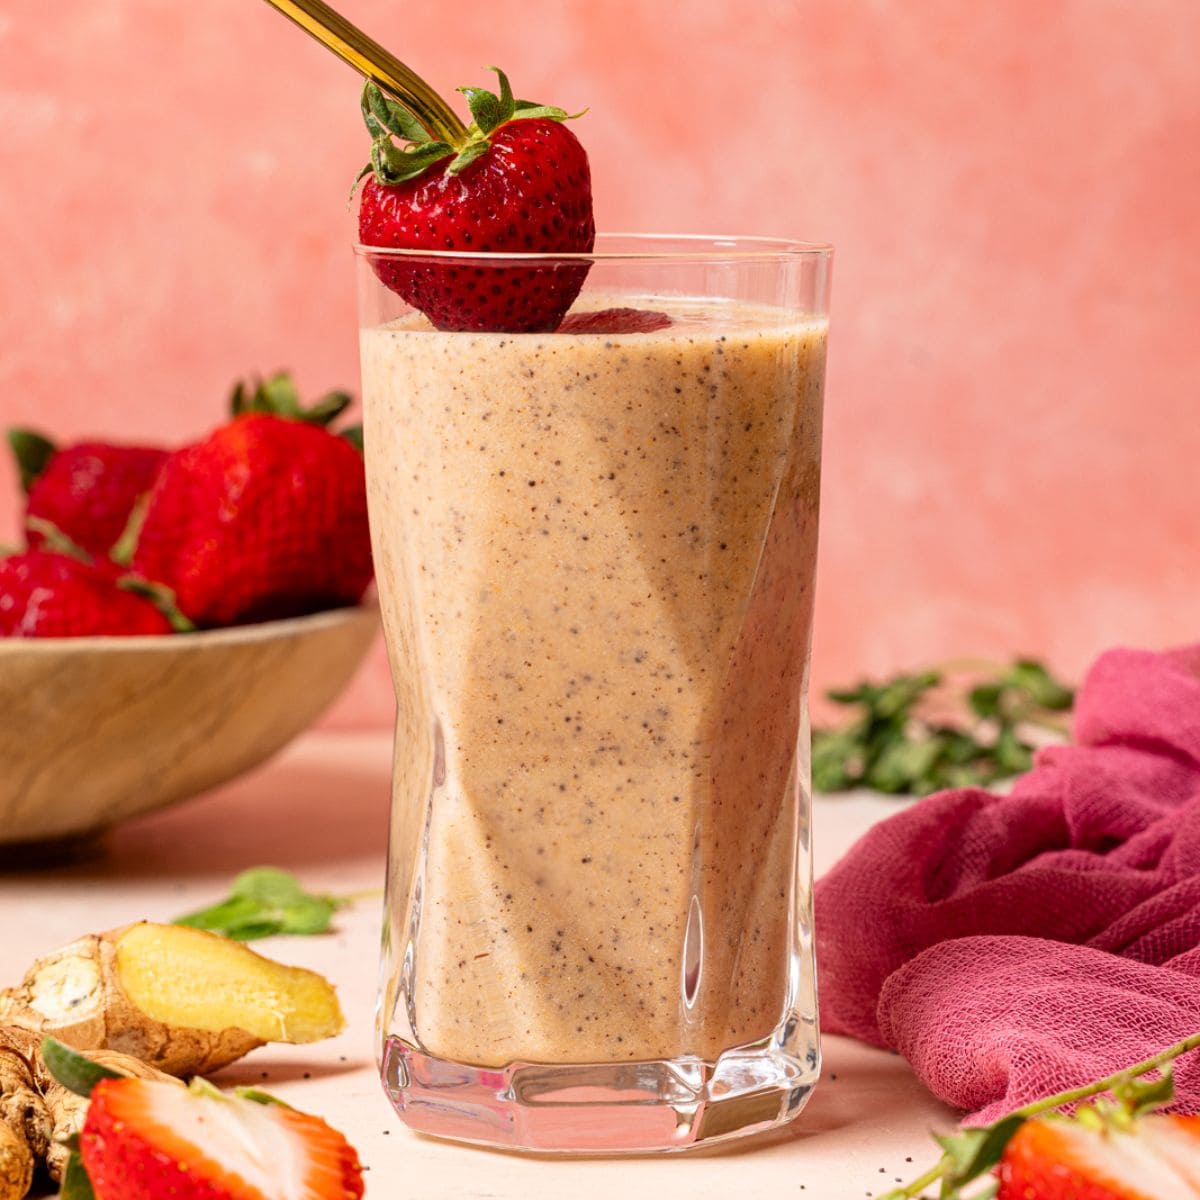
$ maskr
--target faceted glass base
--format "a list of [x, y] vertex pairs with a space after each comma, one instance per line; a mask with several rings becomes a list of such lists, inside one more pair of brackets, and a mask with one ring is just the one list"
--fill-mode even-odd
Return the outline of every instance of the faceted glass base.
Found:
[[682, 1151], [755, 1134], [791, 1121], [805, 1105], [819, 1073], [819, 1056], [815, 1043], [802, 1059], [781, 1050], [775, 1037], [726, 1052], [714, 1064], [695, 1059], [624, 1063], [554, 1065], [515, 1063], [503, 1068], [483, 1068], [430, 1057], [398, 1038], [389, 1038], [385, 1045], [382, 1066], [384, 1087], [401, 1118], [413, 1129], [430, 1135], [502, 1148], [552, 1154], [607, 1155]]

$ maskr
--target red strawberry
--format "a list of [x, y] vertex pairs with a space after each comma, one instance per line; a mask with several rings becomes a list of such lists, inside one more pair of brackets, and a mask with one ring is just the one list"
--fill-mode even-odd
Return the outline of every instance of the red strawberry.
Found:
[[27, 496], [26, 514], [28, 543], [32, 548], [44, 544], [41, 522], [49, 522], [89, 554], [106, 555], [120, 538], [137, 500], [150, 489], [167, 452], [161, 448], [91, 442], [60, 448], [33, 431], [10, 429], [8, 439], [18, 462]]
[[93, 564], [62, 553], [35, 550], [0, 559], [0, 637], [63, 637], [101, 635], [117, 636], [172, 633], [171, 624], [152, 602], [117, 585], [118, 568], [106, 560]]
[[290, 616], [358, 602], [372, 577], [363, 458], [351, 441], [322, 427], [350, 398], [336, 393], [307, 414], [300, 412], [291, 380], [277, 375], [247, 400], [240, 387], [234, 399], [242, 413], [202, 441], [173, 453], [163, 465], [148, 499], [132, 562], [137, 574], [173, 589], [179, 609], [200, 626], [215, 626]]
[[[412, 113], [369, 83], [363, 91], [363, 116], [373, 140], [369, 177], [362, 191], [359, 215], [360, 242], [369, 247], [473, 253], [587, 253], [594, 245], [590, 171], [585, 150], [562, 122], [569, 118], [564, 110], [514, 99], [507, 77], [499, 69], [500, 96], [484, 89], [465, 89], [474, 121], [458, 144], [433, 139]], [[371, 261], [381, 281], [429, 318], [440, 330], [547, 331], [555, 329], [581, 289], [589, 264], [567, 261], [555, 265], [486, 267], [466, 262], [461, 266], [403, 256], [378, 255]], [[411, 144], [402, 151], [391, 138], [393, 134]]]
[[1132, 1120], [1127, 1126], [1049, 1117], [1024, 1122], [1007, 1144], [998, 1169], [1000, 1187], [996, 1200], [1186, 1200], [1200, 1196], [1200, 1117], [1149, 1115]]
[[102, 1080], [95, 1085], [81, 1139], [81, 1156], [97, 1200], [285, 1200], [357, 1200], [364, 1194], [362, 1171], [356, 1153], [343, 1136], [320, 1119], [277, 1104], [260, 1104], [250, 1099], [223, 1095], [200, 1081], [186, 1089], [169, 1082], [124, 1078]]

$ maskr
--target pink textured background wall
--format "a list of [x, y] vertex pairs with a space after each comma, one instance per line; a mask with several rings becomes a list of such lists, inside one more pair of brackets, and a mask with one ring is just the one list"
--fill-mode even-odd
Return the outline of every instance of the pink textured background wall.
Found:
[[[838, 248], [815, 674], [819, 684], [962, 653], [1042, 652], [1071, 674], [1108, 642], [1163, 644], [1200, 636], [1200, 6], [1185, 0], [1022, 0], [984, 6], [952, 0], [687, 0], [530, 0], [485, 14], [433, 1], [344, 0], [345, 10], [443, 88], [484, 80], [483, 63], [504, 64], [522, 94], [592, 111], [576, 128], [591, 152], [602, 227], [775, 233], [835, 241]], [[357, 381], [347, 189], [365, 153], [352, 74], [257, 1], [5, 0], [0, 17], [0, 420], [41, 425], [65, 437], [89, 433], [181, 441], [216, 423], [228, 383], [239, 373], [290, 365], [308, 391]], [[391, 702], [381, 656], [334, 712], [339, 723], [388, 720]], [[0, 541], [16, 529], [15, 481], [0, 465]]]

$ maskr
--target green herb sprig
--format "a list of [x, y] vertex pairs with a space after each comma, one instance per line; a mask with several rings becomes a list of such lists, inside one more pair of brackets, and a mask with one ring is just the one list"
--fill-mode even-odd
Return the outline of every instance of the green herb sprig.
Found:
[[234, 879], [229, 896], [217, 904], [177, 918], [173, 923], [208, 930], [238, 941], [249, 941], [276, 935], [314, 935], [328, 932], [335, 911], [368, 894], [337, 896], [309, 893], [292, 873], [275, 867], [256, 867], [243, 872]]
[[1023, 729], [1034, 724], [1064, 732], [1059, 714], [1069, 710], [1074, 700], [1073, 690], [1055, 678], [1042, 662], [1024, 658], [980, 676], [961, 698], [966, 710], [963, 720], [935, 721], [921, 715], [933, 692], [944, 685], [949, 667], [897, 675], [882, 683], [863, 682], [853, 689], [835, 689], [825, 693], [833, 702], [861, 709], [860, 715], [841, 729], [814, 729], [812, 745], [813, 787], [820, 792], [834, 792], [863, 787], [886, 793], [922, 795], [945, 788], [988, 784], [1030, 769], [1034, 747], [1024, 738]]

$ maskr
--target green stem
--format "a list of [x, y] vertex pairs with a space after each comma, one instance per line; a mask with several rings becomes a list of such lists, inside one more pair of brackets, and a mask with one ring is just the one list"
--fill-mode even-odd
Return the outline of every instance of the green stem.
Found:
[[[1009, 1116], [1031, 1117], [1094, 1096], [1137, 1078], [1180, 1057], [1185, 1054], [1200, 1047], [1200, 1030], [1153, 1056], [1093, 1083], [1058, 1093], [1030, 1103], [1015, 1110]], [[908, 1200], [919, 1195], [927, 1186], [943, 1178], [953, 1165], [949, 1155], [944, 1155], [941, 1160], [916, 1180], [901, 1189], [895, 1189], [880, 1196], [877, 1200]]]
[[1200, 1030], [1189, 1037], [1153, 1056], [1097, 1082], [1078, 1088], [1062, 1092], [1019, 1108], [1013, 1114], [1027, 1117], [1099, 1094], [1123, 1083], [1139, 1077], [1174, 1060], [1182, 1055], [1200, 1047]]
[[881, 1196], [878, 1200], [908, 1200], [919, 1195], [927, 1186], [938, 1181], [945, 1173], [949, 1159], [944, 1157], [936, 1164], [920, 1177], [901, 1189], [895, 1189]]

